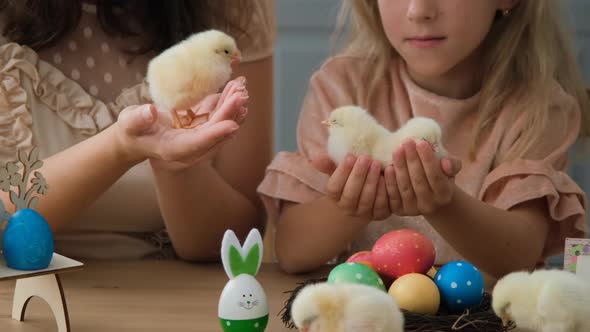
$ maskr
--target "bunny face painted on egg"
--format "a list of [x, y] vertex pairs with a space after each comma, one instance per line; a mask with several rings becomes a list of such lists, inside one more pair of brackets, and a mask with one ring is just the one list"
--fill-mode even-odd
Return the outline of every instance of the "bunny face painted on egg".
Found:
[[250, 275], [246, 274], [242, 274], [229, 281], [220, 296], [219, 307], [219, 316], [228, 319], [240, 320], [263, 316], [268, 314], [268, 310], [264, 291], [256, 279]]
[[223, 239], [221, 251], [223, 266], [230, 280], [223, 289], [219, 300], [218, 313], [221, 325], [225, 332], [232, 332], [236, 331], [245, 332], [264, 331], [268, 322], [268, 307], [265, 293], [261, 285], [255, 278], [261, 263], [262, 253], [262, 238], [257, 230], [253, 229], [248, 236], [242, 248], [234, 233], [230, 230], [226, 231]]

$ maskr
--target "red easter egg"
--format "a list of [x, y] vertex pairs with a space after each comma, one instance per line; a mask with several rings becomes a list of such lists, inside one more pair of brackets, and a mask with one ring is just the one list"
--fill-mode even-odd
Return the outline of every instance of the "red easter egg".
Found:
[[369, 251], [361, 251], [356, 253], [349, 257], [346, 261], [346, 263], [354, 263], [354, 262], [363, 264], [369, 267], [374, 270], [375, 270], [375, 268], [372, 262], [372, 256], [371, 258], [372, 253]]
[[435, 250], [431, 241], [423, 235], [413, 230], [407, 229], [403, 229], [387, 233], [377, 240], [373, 247], [371, 256], [374, 267], [379, 274], [396, 279], [408, 273], [417, 273], [426, 274], [434, 264], [435, 256]]

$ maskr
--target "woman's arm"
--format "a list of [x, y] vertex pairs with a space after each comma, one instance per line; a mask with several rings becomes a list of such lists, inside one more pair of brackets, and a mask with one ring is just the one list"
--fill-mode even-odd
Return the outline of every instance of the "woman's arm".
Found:
[[262, 206], [256, 193], [256, 189], [272, 156], [272, 56], [258, 61], [241, 64], [237, 75], [246, 77], [250, 98], [248, 104], [248, 115], [245, 123], [241, 125], [236, 136], [221, 148], [213, 162], [202, 162], [191, 168], [181, 171], [169, 171], [153, 166], [155, 176], [160, 206], [176, 252], [181, 258], [189, 260], [218, 260], [221, 240], [226, 229], [232, 228], [238, 237], [245, 238], [250, 229], [256, 227], [262, 232], [264, 228]]
[[[216, 122], [209, 124], [199, 131], [171, 129], [171, 119], [164, 114], [158, 114], [152, 105], [129, 106], [121, 112], [117, 121], [111, 126], [99, 133], [44, 160], [44, 165], [40, 170], [46, 179], [49, 187], [47, 193], [40, 199], [36, 209], [47, 221], [54, 232], [57, 232], [92, 203], [132, 166], [144, 160], [148, 157], [171, 160], [198, 159], [205, 155], [216, 145], [231, 133], [235, 122], [227, 119], [233, 117], [232, 108], [220, 113]], [[1, 199], [8, 203], [8, 194], [2, 193]], [[236, 95], [232, 99], [235, 103], [240, 96]]]
[[[74, 146], [45, 159], [43, 167], [39, 170], [44, 176], [48, 184], [47, 194], [41, 197], [35, 209], [43, 216], [55, 233], [77, 216], [105, 191], [131, 167], [142, 160], [131, 157], [125, 153], [118, 141], [115, 126], [112, 126]], [[8, 203], [8, 194], [2, 191], [2, 200]], [[6, 204], [8, 208], [12, 204]]]

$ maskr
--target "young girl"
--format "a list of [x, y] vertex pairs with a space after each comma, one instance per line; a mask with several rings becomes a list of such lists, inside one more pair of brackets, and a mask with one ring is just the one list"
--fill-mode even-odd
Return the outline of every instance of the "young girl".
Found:
[[[298, 152], [281, 152], [267, 169], [267, 174], [259, 188], [271, 217], [276, 219], [276, 254], [283, 269], [292, 273], [314, 269], [340, 254], [368, 250], [381, 235], [394, 229], [412, 228], [428, 236], [436, 247], [436, 265], [463, 257], [495, 278], [516, 270], [533, 268], [547, 257], [562, 250], [564, 238], [584, 236], [586, 205], [584, 192], [565, 174], [567, 148], [576, 140], [582, 124], [582, 110], [587, 111], [587, 101], [565, 33], [559, 28], [557, 3], [551, 0], [437, 1], [411, 0], [343, 1], [343, 13], [351, 12], [351, 39], [343, 54], [331, 58], [313, 75], [300, 117], [298, 129]], [[393, 163], [380, 174], [379, 164], [365, 156], [350, 156], [327, 176], [317, 169], [325, 169], [327, 130], [321, 124], [335, 107], [356, 104], [368, 109], [383, 126], [394, 131], [415, 115], [435, 119], [442, 126], [443, 142], [451, 157], [437, 160], [427, 142], [405, 142], [401, 148], [392, 152]]]
[[[0, 47], [0, 133], [0, 166], [16, 159], [17, 150], [37, 146], [45, 163], [42, 172], [50, 187], [36, 208], [55, 232], [55, 252], [73, 257], [106, 259], [178, 256], [183, 259], [198, 260], [218, 259], [220, 243], [225, 230], [231, 228], [244, 237], [252, 227], [262, 228], [263, 213], [256, 190], [271, 156], [271, 59], [274, 34], [273, 0], [247, 1], [140, 1], [79, 1], [35, 1], [0, 1], [4, 41]], [[215, 113], [210, 123], [191, 130], [173, 130], [167, 111], [155, 112], [144, 79], [148, 61], [163, 50], [194, 33], [211, 28], [223, 30], [236, 38], [243, 57], [236, 76], [246, 76], [248, 91], [241, 79], [230, 81], [221, 95], [212, 95], [204, 100], [201, 107]], [[250, 113], [246, 124], [246, 101]], [[7, 203], [7, 194], [1, 197]]]

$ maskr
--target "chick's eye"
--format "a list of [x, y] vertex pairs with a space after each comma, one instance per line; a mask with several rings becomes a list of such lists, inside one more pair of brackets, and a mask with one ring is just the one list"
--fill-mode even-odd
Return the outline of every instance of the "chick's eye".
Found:
[[229, 54], [229, 51], [228, 50], [224, 50], [225, 55], [226, 54]]

